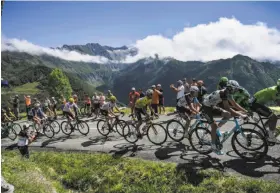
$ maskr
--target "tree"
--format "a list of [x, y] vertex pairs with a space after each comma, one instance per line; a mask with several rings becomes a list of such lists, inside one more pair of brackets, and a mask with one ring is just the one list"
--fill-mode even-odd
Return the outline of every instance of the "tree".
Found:
[[56, 68], [49, 74], [48, 79], [48, 89], [51, 96], [59, 97], [62, 95], [67, 98], [68, 98], [71, 96], [72, 90], [68, 77], [62, 72], [63, 71], [57, 68]]

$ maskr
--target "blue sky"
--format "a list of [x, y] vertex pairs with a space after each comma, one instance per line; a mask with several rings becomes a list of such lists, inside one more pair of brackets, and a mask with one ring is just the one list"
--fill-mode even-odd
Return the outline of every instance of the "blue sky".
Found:
[[274, 27], [280, 29], [280, 2], [12, 2], [6, 1], [4, 5], [2, 20], [2, 34], [9, 38], [18, 38], [25, 39], [35, 44], [43, 46], [53, 47], [60, 46], [64, 44], [74, 44], [99, 43], [103, 45], [120, 46], [130, 44], [149, 35], [154, 35], [161, 34], [168, 37], [171, 37], [178, 32], [182, 31], [184, 27], [188, 25], [192, 26], [203, 23], [207, 23], [216, 21], [221, 17], [235, 17], [243, 23], [248, 24], [256, 23], [258, 21], [265, 22], [270, 27]]

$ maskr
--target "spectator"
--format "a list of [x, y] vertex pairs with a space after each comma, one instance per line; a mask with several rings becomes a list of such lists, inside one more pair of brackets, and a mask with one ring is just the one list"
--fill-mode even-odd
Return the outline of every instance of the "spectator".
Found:
[[13, 104], [13, 109], [14, 115], [15, 115], [18, 120], [19, 118], [19, 106], [20, 106], [19, 102], [20, 104], [19, 97], [18, 95], [15, 95], [15, 99], [14, 97], [12, 104]]
[[31, 109], [31, 97], [29, 95], [27, 96], [24, 95], [26, 107], [26, 112], [28, 116], [28, 113]]
[[86, 93], [85, 98], [85, 109], [88, 115], [89, 112], [90, 114], [91, 104], [91, 99], [90, 98]]
[[28, 128], [28, 127], [25, 126], [27, 125], [23, 125], [23, 130], [18, 134], [19, 138], [17, 145], [20, 152], [22, 156], [23, 157], [24, 157], [28, 159], [29, 157], [29, 151], [28, 147], [31, 142], [35, 140], [36, 136], [36, 135], [32, 133], [32, 135], [33, 136], [29, 137], [27, 132]]
[[106, 99], [103, 93], [100, 93], [100, 98], [99, 96], [100, 102], [100, 107], [104, 104]]
[[75, 93], [72, 98], [74, 99], [74, 102], [77, 106], [78, 104], [78, 97]]
[[[158, 113], [159, 97], [162, 93], [161, 92], [157, 90], [155, 85], [152, 85], [153, 94], [152, 96], [152, 100], [151, 107], [152, 107], [155, 114], [157, 115]], [[152, 111], [151, 114], [152, 116]]]
[[191, 86], [197, 86], [197, 82], [195, 78], [193, 78], [193, 83], [192, 81]]
[[187, 78], [184, 78], [183, 81], [184, 85], [183, 83], [184, 87], [184, 94], [186, 94], [190, 93], [190, 86], [188, 82], [187, 83]]
[[51, 100], [51, 109], [54, 113], [55, 118], [54, 116], [54, 118], [57, 119], [57, 114], [56, 110], [57, 106], [57, 102], [55, 98], [56, 97], [52, 97]]
[[177, 104], [179, 99], [184, 96], [185, 89], [182, 81], [180, 80], [178, 80], [177, 83], [177, 88], [173, 86], [175, 85], [173, 84], [171, 84], [170, 87], [172, 89], [177, 93], [176, 102], [176, 109], [178, 112], [178, 108]]
[[97, 96], [97, 92], [96, 94], [95, 92], [92, 98], [92, 102], [94, 111], [96, 112], [96, 110], [100, 108], [100, 96]]
[[207, 90], [204, 85], [204, 82], [201, 80], [200, 79], [197, 83], [199, 89], [198, 96], [197, 98], [200, 103], [202, 103], [203, 99], [203, 97], [206, 93], [207, 95]]
[[130, 94], [129, 92], [129, 105], [131, 108], [131, 115], [133, 115], [135, 106], [135, 102], [138, 101], [136, 100], [140, 98], [140, 94], [137, 92], [136, 93], [136, 89], [133, 87], [131, 90]]
[[164, 115], [165, 113], [164, 100], [163, 89], [161, 88], [161, 84], [158, 84], [157, 86], [157, 90], [161, 92], [161, 95], [159, 95], [159, 113], [160, 115], [163, 109], [163, 111]]
[[145, 96], [145, 94], [142, 89], [139, 89], [138, 93], [140, 94], [140, 98], [146, 97]]

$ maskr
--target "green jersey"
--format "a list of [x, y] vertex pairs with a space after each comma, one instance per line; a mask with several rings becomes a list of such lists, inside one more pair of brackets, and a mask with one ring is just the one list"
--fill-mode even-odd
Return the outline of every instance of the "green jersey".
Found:
[[264, 105], [269, 102], [274, 102], [272, 101], [280, 100], [280, 93], [278, 93], [277, 88], [277, 86], [273, 86], [273, 87], [266, 88], [254, 94], [255, 99], [256, 97], [256, 102]]
[[240, 91], [233, 94], [233, 97], [235, 101], [239, 104], [242, 102], [248, 101], [250, 99], [250, 95], [248, 91], [244, 88], [240, 88], [242, 89]]

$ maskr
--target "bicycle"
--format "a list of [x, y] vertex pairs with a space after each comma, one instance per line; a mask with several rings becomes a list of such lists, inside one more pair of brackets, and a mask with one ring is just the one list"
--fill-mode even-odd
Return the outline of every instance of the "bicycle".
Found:
[[[167, 121], [167, 125], [166, 128], [168, 136], [173, 140], [177, 142], [179, 142], [183, 140], [185, 135], [186, 130], [187, 131], [189, 136], [190, 133], [199, 123], [202, 127], [204, 123], [205, 125], [206, 123], [206, 121], [202, 121], [203, 117], [203, 114], [195, 116], [192, 116], [191, 119], [195, 118], [195, 122], [192, 124], [190, 124], [188, 129], [185, 129], [185, 126], [180, 122], [186, 122], [182, 113], [171, 113], [173, 114], [168, 114], [168, 116], [173, 115], [175, 114], [175, 118], [172, 119]], [[174, 125], [173, 129], [172, 126], [172, 125]]]
[[[123, 136], [123, 132], [122, 132], [123, 127], [127, 125], [126, 121], [119, 119], [119, 115], [118, 115], [113, 118], [115, 119], [114, 122], [111, 124], [110, 125], [108, 118], [102, 119], [97, 120], [97, 129], [100, 134], [104, 136], [108, 136], [110, 132], [116, 132], [121, 136]], [[123, 118], [124, 114], [124, 113], [121, 113]], [[116, 128], [114, 131], [114, 127]], [[120, 128], [117, 127], [120, 126]]]
[[[268, 141], [268, 145], [270, 146], [274, 146], [276, 144], [275, 142], [271, 142], [268, 140], [269, 136], [268, 131], [269, 130], [268, 125], [269, 118], [261, 116], [261, 115], [257, 113], [258, 117], [255, 117], [252, 112], [249, 116], [256, 122], [250, 122], [249, 120], [243, 123], [242, 125], [251, 125], [252, 127], [251, 129], [260, 131], [263, 135]], [[276, 125], [276, 138], [280, 133], [280, 123], [277, 125], [279, 125], [278, 127]], [[277, 115], [278, 121], [279, 123], [280, 119], [280, 115]], [[266, 121], [264, 123], [264, 120], [268, 120]], [[261, 122], [261, 127], [260, 125]], [[279, 126], [279, 129], [278, 128]]]
[[[235, 153], [243, 159], [252, 160], [260, 159], [267, 155], [268, 149], [268, 144], [264, 136], [259, 132], [255, 130], [245, 128], [237, 121], [238, 117], [234, 117], [234, 119], [228, 121], [233, 121], [235, 124], [234, 128], [229, 132], [225, 132], [221, 138], [217, 135], [216, 146], [220, 151], [223, 147], [223, 143], [232, 135], [231, 145]], [[212, 152], [211, 143], [211, 131], [206, 127], [200, 127], [199, 124], [196, 128], [191, 131], [189, 140], [191, 145], [194, 150], [202, 154], [209, 154]], [[255, 151], [261, 150], [263, 147], [263, 152], [259, 152], [258, 156], [255, 158], [246, 157], [246, 155], [241, 153], [237, 149], [237, 144], [239, 145], [246, 150], [252, 151], [256, 154], [258, 153]], [[194, 137], [202, 132], [203, 136], [197, 138], [199, 138], [198, 146], [201, 147], [204, 145], [208, 147], [209, 148], [205, 150], [201, 150], [197, 148], [194, 142]], [[245, 146], [241, 145], [241, 144], [238, 139], [239, 134], [240, 136], [241, 134], [241, 138], [245, 139]], [[257, 139], [261, 141], [262, 142], [252, 143], [252, 139]], [[251, 146], [255, 144], [260, 145], [259, 147], [252, 148]], [[205, 139], [206, 134], [209, 138], [210, 139]], [[219, 122], [221, 121], [216, 121]]]
[[54, 118], [48, 117], [47, 120], [48, 123], [52, 126], [55, 133], [56, 134], [58, 134], [60, 131], [61, 130], [60, 125], [58, 122], [58, 120], [57, 122]]
[[[153, 119], [154, 118], [149, 116], [144, 120], [145, 124], [142, 128], [142, 132], [143, 131], [141, 135], [146, 135], [150, 142], [156, 145], [162, 145], [167, 139], [167, 132], [163, 126], [161, 124], [155, 123], [152, 122]], [[127, 141], [130, 143], [135, 143], [139, 140], [138, 133], [135, 126], [137, 122], [134, 124], [126, 124], [125, 128], [124, 126], [123, 129], [123, 135], [126, 141]], [[158, 142], [154, 141], [155, 137], [156, 138], [162, 139]], [[155, 135], [153, 138], [152, 134], [156, 134]], [[140, 127], [139, 130], [141, 130]], [[129, 138], [132, 137], [131, 139]]]
[[[16, 139], [18, 134], [22, 129], [20, 125], [16, 123], [11, 122], [7, 122], [5, 123], [1, 123], [1, 139], [7, 137], [12, 140], [15, 140]], [[20, 130], [19, 131], [17, 134], [16, 130]]]
[[60, 126], [62, 131], [64, 134], [69, 136], [70, 135], [76, 130], [77, 130], [83, 135], [87, 135], [89, 132], [89, 127], [86, 121], [81, 120], [77, 117], [73, 120], [75, 121], [72, 125], [71, 120], [69, 117], [67, 121], [63, 121]]
[[33, 121], [31, 125], [29, 125], [28, 130], [30, 130], [32, 132], [38, 132], [36, 133], [40, 132], [41, 128], [43, 129], [43, 133], [46, 137], [51, 138], [53, 137], [55, 133], [53, 128], [50, 123], [46, 118], [42, 119], [41, 118], [41, 123], [40, 125], [36, 123]]

